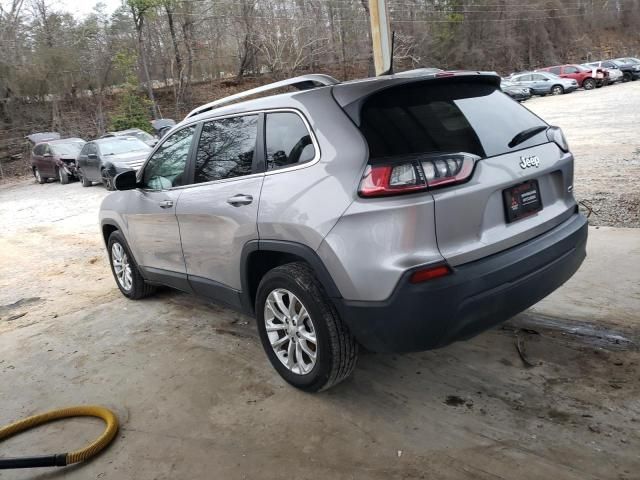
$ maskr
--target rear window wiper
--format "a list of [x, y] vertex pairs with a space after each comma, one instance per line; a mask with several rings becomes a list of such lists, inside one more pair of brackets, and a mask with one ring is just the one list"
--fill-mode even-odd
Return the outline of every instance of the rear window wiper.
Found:
[[540, 126], [532, 127], [524, 130], [515, 135], [512, 140], [508, 143], [508, 147], [512, 148], [524, 142], [530, 138], [541, 132], [546, 130], [549, 127], [540, 125]]

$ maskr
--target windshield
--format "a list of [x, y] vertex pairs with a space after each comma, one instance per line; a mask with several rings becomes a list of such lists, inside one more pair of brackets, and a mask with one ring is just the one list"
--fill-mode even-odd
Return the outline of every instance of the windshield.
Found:
[[64, 155], [77, 156], [81, 150], [85, 142], [75, 141], [76, 142], [60, 143], [52, 144], [51, 146], [55, 154], [60, 155]]
[[143, 131], [130, 131], [132, 132], [128, 132], [119, 134], [119, 136], [131, 136], [136, 138], [144, 142], [146, 142], [154, 140], [154, 137], [148, 133]]
[[102, 155], [115, 155], [140, 151], [148, 151], [152, 149], [143, 142], [136, 138], [132, 137], [126, 137], [120, 138], [114, 137], [107, 140], [102, 141], [98, 144]]
[[[492, 85], [468, 82], [434, 84], [431, 80], [388, 89], [374, 95], [365, 102], [361, 112], [362, 123], [361, 130], [368, 143], [371, 157], [376, 158], [420, 154], [466, 152], [485, 158], [548, 142], [546, 134], [546, 124], [542, 120], [498, 90]], [[509, 145], [518, 134], [536, 127], [545, 127], [513, 146]]]
[[625, 62], [618, 60], [612, 60], [613, 63], [618, 66], [621, 66], [625, 64]]

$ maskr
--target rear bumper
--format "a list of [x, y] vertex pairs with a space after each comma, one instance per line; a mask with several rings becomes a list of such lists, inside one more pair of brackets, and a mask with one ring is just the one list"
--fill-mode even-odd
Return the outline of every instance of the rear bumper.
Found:
[[408, 282], [411, 271], [405, 273], [390, 298], [382, 302], [371, 302], [336, 300], [336, 307], [358, 341], [369, 350], [381, 352], [398, 352], [419, 351], [442, 347], [455, 341], [469, 338], [510, 318], [536, 303], [559, 287], [575, 273], [586, 256], [587, 222], [584, 216], [577, 213], [557, 227], [527, 242], [489, 257], [454, 268], [454, 273], [446, 277], [415, 285]]

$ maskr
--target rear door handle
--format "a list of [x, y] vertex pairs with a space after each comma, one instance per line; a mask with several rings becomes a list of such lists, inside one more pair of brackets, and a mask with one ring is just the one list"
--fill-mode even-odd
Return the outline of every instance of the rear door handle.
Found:
[[227, 203], [234, 206], [238, 206], [251, 204], [254, 198], [250, 195], [239, 194], [234, 196], [227, 199]]
[[174, 204], [172, 200], [165, 200], [159, 203], [160, 207], [164, 209], [173, 207]]

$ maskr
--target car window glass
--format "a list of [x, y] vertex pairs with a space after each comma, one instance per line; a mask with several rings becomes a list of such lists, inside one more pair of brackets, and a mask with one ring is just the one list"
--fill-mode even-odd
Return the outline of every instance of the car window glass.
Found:
[[267, 113], [266, 120], [266, 148], [267, 162], [266, 166], [267, 170], [272, 170], [296, 164], [299, 164], [311, 161], [315, 156], [316, 152], [309, 133], [306, 126], [300, 116], [292, 112]]
[[251, 174], [256, 143], [258, 115], [247, 115], [220, 119], [204, 123], [197, 149], [195, 171], [195, 183], [200, 183], [237, 177]]
[[565, 67], [564, 69], [564, 73], [567, 74], [571, 74], [578, 73], [578, 69], [575, 67]]
[[97, 154], [97, 148], [95, 144], [90, 144], [88, 147], [87, 152], [85, 152], [89, 155], [90, 154]]
[[195, 130], [195, 126], [190, 126], [176, 132], [166, 139], [160, 147], [156, 150], [147, 163], [144, 169], [142, 182], [144, 188], [152, 190], [161, 190], [183, 185], [185, 181], [185, 169], [192, 140]]
[[532, 80], [532, 76], [528, 74], [529, 75], [523, 75], [519, 77], [519, 81], [530, 81]]
[[559, 67], [553, 67], [549, 69], [550, 72], [559, 75], [561, 72], [561, 68]]
[[33, 154], [36, 155], [42, 155], [43, 147], [42, 145], [36, 145], [33, 151]]
[[44, 155], [51, 154], [51, 150], [49, 145], [47, 144], [43, 146], [43, 151]]
[[530, 76], [532, 81], [543, 81], [547, 78], [543, 75], [539, 74], [535, 74]]

